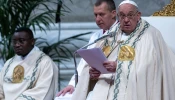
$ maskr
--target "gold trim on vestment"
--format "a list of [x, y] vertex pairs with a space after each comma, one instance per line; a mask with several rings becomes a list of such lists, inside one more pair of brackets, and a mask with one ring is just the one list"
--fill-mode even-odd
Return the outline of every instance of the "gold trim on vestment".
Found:
[[13, 78], [12, 82], [15, 83], [21, 83], [23, 81], [24, 77], [24, 70], [23, 66], [19, 65], [18, 65], [14, 68], [13, 73]]
[[135, 56], [135, 52], [134, 48], [133, 48], [130, 46], [123, 46], [120, 48], [119, 55], [118, 59], [121, 61], [128, 61], [133, 60]]
[[102, 50], [103, 50], [103, 52], [106, 57], [110, 54], [112, 47], [110, 46], [104, 46]]

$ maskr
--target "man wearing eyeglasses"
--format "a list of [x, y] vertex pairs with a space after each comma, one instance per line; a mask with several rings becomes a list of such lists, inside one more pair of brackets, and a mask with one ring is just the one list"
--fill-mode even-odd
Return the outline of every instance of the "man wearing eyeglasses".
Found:
[[12, 43], [14, 51], [17, 54], [6, 62], [0, 73], [0, 100], [50, 100], [54, 99], [57, 88], [58, 70], [55, 64], [51, 59], [50, 57], [49, 57], [41, 51], [40, 52], [39, 48], [34, 45], [35, 43], [34, 36], [33, 38], [33, 33], [29, 28], [21, 27], [16, 30], [12, 37]]
[[[117, 31], [115, 36], [98, 43], [96, 47], [101, 47], [101, 45], [111, 41], [116, 40], [115, 45], [111, 50], [107, 61], [103, 63], [104, 67], [105, 67], [109, 70], [110, 67], [116, 70], [114, 76], [115, 77], [114, 82], [114, 87], [112, 87], [114, 94], [109, 95], [108, 98], [112, 95], [113, 99], [97, 97], [98, 98], [92, 98], [89, 100], [175, 100], [175, 65], [174, 61], [175, 57], [174, 53], [171, 51], [164, 41], [159, 30], [152, 26], [146, 21], [141, 18], [141, 13], [138, 8], [137, 4], [133, 1], [129, 0], [125, 0], [119, 4], [118, 9], [118, 14], [117, 12], [119, 23], [118, 27], [116, 25]], [[109, 91], [104, 92], [104, 83], [101, 82], [100, 86], [98, 86], [94, 92], [102, 96]], [[77, 98], [74, 100], [79, 100], [78, 95], [85, 95], [86, 91], [84, 88], [89, 88], [83, 86], [86, 86], [82, 84], [78, 86], [81, 87], [76, 94]], [[86, 80], [82, 79], [82, 83]], [[99, 78], [98, 81], [103, 80]], [[86, 81], [85, 83], [90, 81]], [[84, 100], [86, 99], [81, 99]]]
[[[141, 18], [141, 13], [138, 8], [137, 4], [133, 1], [129, 0], [125, 0], [119, 4], [118, 9], [118, 13], [119, 25], [115, 27], [119, 30], [116, 33], [115, 37], [109, 38], [101, 42], [97, 43], [97, 47], [100, 45], [110, 41], [116, 40], [115, 44], [114, 49], [110, 50], [110, 54], [107, 62], [104, 62], [104, 67], [108, 68], [113, 67], [113, 69], [116, 69], [114, 83], [114, 94], [112, 94], [114, 100], [175, 100], [175, 76], [174, 78], [175, 72], [175, 65], [174, 61], [175, 57], [174, 53], [171, 51], [164, 41], [159, 30], [152, 26], [146, 21]], [[101, 94], [100, 88], [102, 91], [104, 86], [99, 86], [96, 92]], [[106, 98], [102, 99], [94, 98], [90, 100], [113, 100]], [[79, 95], [81, 95], [86, 91], [79, 89]]]
[[[141, 18], [141, 13], [138, 8], [137, 4], [133, 1], [129, 0], [125, 0], [119, 4], [118, 9], [119, 26], [120, 30], [117, 32], [118, 36], [121, 36], [120, 41], [123, 40], [123, 42], [119, 43], [116, 48], [111, 54], [111, 57], [117, 61], [116, 67], [116, 74], [114, 84], [114, 96], [113, 100], [168, 100], [175, 100], [175, 76], [174, 78], [175, 73], [174, 71], [175, 65], [174, 61], [175, 57], [174, 53], [171, 51], [164, 41], [159, 30], [152, 26], [146, 21]], [[117, 52], [117, 57], [116, 55]]]

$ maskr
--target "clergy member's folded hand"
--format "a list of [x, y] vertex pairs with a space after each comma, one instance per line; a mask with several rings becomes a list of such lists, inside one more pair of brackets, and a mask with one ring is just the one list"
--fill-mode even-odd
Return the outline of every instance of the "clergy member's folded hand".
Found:
[[115, 72], [116, 70], [117, 62], [115, 61], [105, 61], [103, 64], [104, 67], [110, 72]]
[[97, 80], [99, 77], [101, 73], [99, 72], [101, 71], [99, 71], [94, 68], [90, 67], [89, 71], [90, 77], [92, 80]]
[[68, 86], [64, 88], [64, 89], [59, 92], [58, 92], [57, 96], [59, 97], [60, 95], [64, 96], [68, 91], [70, 95], [71, 94], [74, 92], [74, 87], [72, 85], [68, 85]]

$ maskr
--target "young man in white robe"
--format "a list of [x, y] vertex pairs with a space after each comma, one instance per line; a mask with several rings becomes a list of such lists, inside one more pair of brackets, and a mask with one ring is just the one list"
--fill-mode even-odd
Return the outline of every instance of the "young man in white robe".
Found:
[[55, 97], [58, 84], [56, 83], [58, 83], [57, 78], [58, 80], [58, 71], [57, 67], [50, 57], [45, 54], [41, 51], [40, 51], [38, 47], [34, 46], [35, 41], [33, 35], [32, 31], [28, 28], [22, 27], [16, 30], [12, 38], [12, 43], [14, 51], [17, 54], [6, 62], [0, 73], [0, 100], [51, 100]]
[[[109, 86], [109, 81], [101, 81], [105, 79], [101, 77], [103, 74], [98, 78], [99, 82], [95, 86], [93, 90], [93, 96], [88, 100], [148, 100], [175, 100], [175, 76], [174, 72], [175, 64], [173, 61], [175, 60], [175, 56], [173, 52], [169, 48], [164, 41], [159, 31], [147, 22], [141, 18], [141, 12], [139, 12], [138, 7], [136, 3], [130, 0], [122, 1], [118, 7], [118, 13], [119, 23], [116, 27], [116, 33], [115, 37], [108, 39], [98, 43], [96, 47], [104, 48], [109, 46], [112, 49], [108, 49], [110, 53], [108, 55], [108, 61], [104, 63], [104, 67], [106, 67], [108, 71], [113, 71], [116, 69], [114, 82], [114, 86], [112, 86], [106, 89], [105, 87]], [[88, 69], [87, 65], [83, 70], [81, 79], [80, 79], [75, 92], [73, 100], [85, 100], [89, 91], [89, 88], [91, 84], [91, 80], [89, 78], [90, 75], [87, 73]], [[94, 70], [94, 76], [100, 72]], [[108, 45], [105, 45], [107, 41]], [[113, 42], [115, 39], [115, 43]], [[112, 93], [114, 90], [114, 94]]]
[[[97, 0], [94, 6], [94, 11], [95, 19], [96, 23], [100, 29], [100, 30], [94, 33], [93, 34], [90, 39], [89, 42], [90, 43], [94, 42], [94, 40], [95, 40], [107, 33], [109, 32], [107, 31], [116, 25], [118, 21], [116, 21], [116, 8], [115, 4], [113, 0]], [[58, 97], [55, 98], [55, 100], [73, 100], [71, 99], [72, 97], [72, 93], [74, 92], [75, 82], [75, 77], [74, 74], [70, 81], [67, 87], [66, 87], [58, 93]], [[81, 76], [82, 70], [86, 64], [86, 62], [82, 59], [81, 59], [79, 64], [77, 68], [78, 72], [79, 79]], [[91, 45], [87, 48], [94, 48], [95, 44]]]

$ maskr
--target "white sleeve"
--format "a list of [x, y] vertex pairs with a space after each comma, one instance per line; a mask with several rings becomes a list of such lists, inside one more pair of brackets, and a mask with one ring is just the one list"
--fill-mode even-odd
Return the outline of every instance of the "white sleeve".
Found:
[[71, 78], [68, 84], [69, 85], [71, 85], [75, 87], [75, 73]]
[[4, 96], [3, 87], [3, 73], [1, 69], [0, 76], [0, 100], [4, 100]]
[[[98, 31], [93, 34], [90, 39], [89, 42], [90, 43], [94, 42], [95, 40], [102, 36], [103, 30], [102, 29]], [[94, 48], [95, 46], [95, 44], [93, 44], [88, 47], [89, 48]]]
[[4, 73], [7, 66], [7, 65], [11, 59], [10, 59], [7, 61], [6, 62], [0, 72], [0, 100], [5, 100], [4, 92], [3, 87], [3, 83]]
[[[77, 68], [78, 74], [78, 78], [79, 78], [83, 69], [86, 64], [86, 63], [82, 58], [79, 63]], [[71, 85], [75, 87], [75, 74], [74, 74], [71, 79], [68, 85]]]

